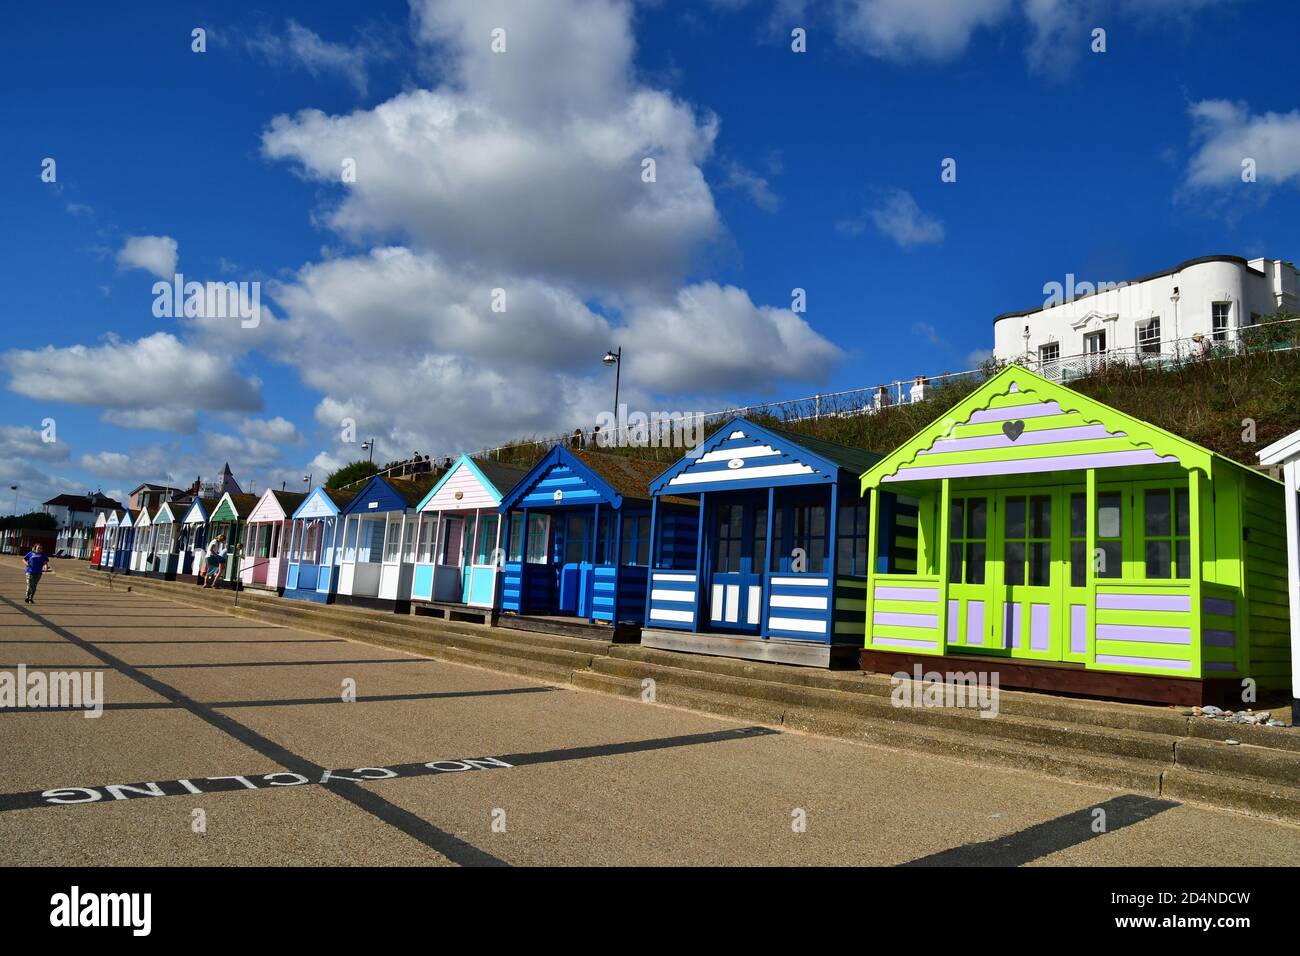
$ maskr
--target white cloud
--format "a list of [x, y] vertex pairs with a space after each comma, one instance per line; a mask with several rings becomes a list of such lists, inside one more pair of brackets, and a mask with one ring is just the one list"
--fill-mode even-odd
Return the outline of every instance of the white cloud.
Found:
[[170, 236], [150, 236], [129, 236], [122, 249], [117, 253], [116, 260], [120, 267], [142, 269], [160, 278], [170, 280], [175, 276], [178, 256], [178, 242]]
[[282, 445], [302, 445], [303, 438], [294, 424], [280, 415], [270, 419], [247, 418], [238, 424], [239, 431], [248, 439]]
[[1187, 180], [1191, 186], [1206, 187], [1242, 184], [1243, 160], [1254, 159], [1258, 182], [1277, 184], [1292, 182], [1300, 183], [1300, 109], [1283, 114], [1271, 112], [1252, 114], [1246, 104], [1217, 99], [1200, 101], [1189, 107], [1194, 126], [1193, 140], [1197, 145], [1188, 167]]
[[781, 199], [772, 189], [767, 179], [754, 171], [735, 161], [727, 161], [723, 167], [724, 177], [719, 184], [720, 189], [735, 189], [745, 192], [756, 205], [765, 212], [776, 212], [781, 204]]
[[181, 434], [190, 434], [198, 428], [198, 417], [195, 412], [188, 408], [177, 406], [163, 407], [123, 408], [106, 409], [99, 417], [106, 423], [129, 429], [156, 430]]
[[909, 192], [900, 189], [896, 189], [889, 192], [881, 203], [871, 210], [869, 214], [878, 231], [905, 249], [914, 246], [941, 242], [945, 234], [943, 225], [938, 219], [923, 212]]
[[[405, 92], [371, 109], [333, 116], [314, 110], [275, 118], [263, 135], [263, 151], [334, 192], [323, 221], [343, 238], [376, 245], [366, 253], [333, 251], [269, 290], [283, 318], [259, 327], [260, 344], [297, 369], [305, 385], [321, 393], [315, 419], [329, 442], [320, 462], [354, 459], [358, 450], [338, 439], [344, 417], [356, 420], [359, 439], [377, 438], [376, 460], [418, 451], [441, 454], [589, 425], [612, 403], [612, 373], [598, 362], [607, 347], [626, 347], [622, 398], [645, 406], [664, 392], [714, 396], [824, 378], [844, 353], [791, 311], [755, 304], [744, 290], [703, 281], [685, 285], [693, 261], [724, 232], [703, 168], [711, 157], [719, 125], [712, 116], [636, 80], [630, 4], [616, 0], [557, 0], [544, 4], [430, 0], [414, 4], [419, 43], [437, 55], [441, 86]], [[730, 162], [721, 185], [745, 190], [761, 207], [778, 201], [763, 176]], [[356, 183], [339, 183], [343, 158], [356, 160]], [[507, 53], [491, 53], [492, 29], [506, 30]], [[643, 182], [642, 159], [656, 159], [656, 182]], [[506, 311], [491, 309], [495, 289], [505, 291]]]
[[40, 430], [23, 426], [0, 426], [0, 458], [23, 458], [48, 462], [60, 462], [69, 460], [70, 452], [67, 444], [59, 441], [45, 442]]
[[995, 25], [1013, 11], [1012, 0], [841, 0], [838, 19], [843, 38], [874, 56], [897, 61], [916, 59], [935, 60], [949, 59], [963, 52], [978, 29]]
[[178, 405], [190, 409], [255, 411], [261, 407], [261, 385], [256, 379], [241, 377], [227, 357], [191, 348], [171, 334], [160, 332], [129, 343], [112, 337], [99, 346], [46, 347], [34, 350], [13, 350], [0, 357], [0, 365], [10, 376], [8, 387], [16, 393], [32, 398], [119, 409], [140, 410]]
[[[339, 185], [344, 158], [356, 160], [356, 177], [325, 216], [329, 227], [354, 240], [403, 241], [453, 262], [472, 262], [481, 268], [561, 280], [582, 292], [618, 292], [633, 284], [665, 286], [684, 275], [697, 248], [721, 235], [721, 223], [701, 167], [712, 151], [718, 124], [665, 93], [634, 85], [629, 6], [613, 0], [562, 0], [541, 4], [446, 0], [415, 5], [421, 37], [445, 56], [451, 81], [433, 90], [411, 90], [370, 109], [332, 117], [313, 109], [274, 118], [261, 140], [265, 156], [292, 162], [308, 179]], [[489, 48], [492, 28], [506, 29], [507, 53], [494, 55]], [[655, 182], [643, 182], [642, 161], [656, 160]]]
[[354, 45], [328, 41], [311, 29], [289, 19], [283, 36], [264, 30], [253, 34], [247, 41], [247, 46], [253, 53], [274, 64], [285, 63], [303, 68], [313, 76], [335, 73], [346, 79], [360, 95], [365, 95], [368, 89], [368, 70], [372, 62], [388, 58], [389, 54], [378, 37], [364, 36]]

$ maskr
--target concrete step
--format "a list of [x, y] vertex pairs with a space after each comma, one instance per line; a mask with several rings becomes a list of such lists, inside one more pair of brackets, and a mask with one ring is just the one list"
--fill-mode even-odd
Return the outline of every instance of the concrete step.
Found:
[[895, 706], [889, 698], [834, 689], [785, 684], [710, 673], [705, 671], [648, 664], [609, 657], [592, 663], [595, 671], [636, 681], [653, 678], [657, 683], [842, 713], [866, 719], [958, 730], [984, 737], [995, 737], [1127, 757], [1168, 762], [1173, 759], [1175, 737], [1163, 734], [1068, 723], [1000, 712], [995, 718], [982, 717], [975, 708]]

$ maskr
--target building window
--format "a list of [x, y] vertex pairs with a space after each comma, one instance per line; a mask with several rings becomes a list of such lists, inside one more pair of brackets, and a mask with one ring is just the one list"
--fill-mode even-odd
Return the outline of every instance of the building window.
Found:
[[953, 498], [950, 511], [949, 582], [979, 585], [985, 584], [985, 574], [987, 539], [987, 499], [983, 497]]
[[1137, 324], [1137, 345], [1139, 353], [1148, 354], [1159, 354], [1161, 350], [1161, 339], [1160, 318], [1153, 317]]
[[1215, 302], [1212, 306], [1212, 337], [1214, 341], [1226, 341], [1228, 337], [1231, 309], [1231, 302]]
[[1048, 370], [1054, 368], [1060, 360], [1060, 348], [1059, 343], [1049, 343], [1039, 347], [1039, 361], [1041, 370]]
[[1145, 542], [1145, 575], [1148, 579], [1191, 578], [1189, 491], [1183, 488], [1146, 489], [1143, 498], [1143, 526]]
[[1106, 332], [1104, 330], [1095, 332], [1084, 334], [1084, 350], [1086, 354], [1103, 354], [1106, 350]]
[[867, 533], [868, 511], [865, 503], [840, 505], [837, 530], [838, 544], [837, 573], [842, 575], [864, 577], [868, 574], [868, 537]]
[[438, 522], [434, 514], [427, 513], [421, 517], [419, 532], [419, 543], [417, 551], [417, 559], [419, 563], [433, 563], [434, 540]]
[[778, 509], [774, 514], [773, 553], [771, 557], [774, 571], [791, 572], [794, 565], [796, 551], [802, 552], [806, 562], [804, 569], [807, 573], [824, 573], [827, 550], [826, 506], [805, 504]]

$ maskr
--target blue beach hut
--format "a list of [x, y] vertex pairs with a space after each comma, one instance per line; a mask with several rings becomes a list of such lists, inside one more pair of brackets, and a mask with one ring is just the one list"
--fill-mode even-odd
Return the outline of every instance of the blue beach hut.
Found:
[[[642, 644], [665, 649], [827, 667], [835, 658], [856, 659], [862, 644], [868, 565], [915, 561], [916, 506], [899, 503], [893, 495], [882, 501], [879, 521], [889, 529], [881, 539], [895, 544], [877, 554], [869, 553], [868, 502], [859, 492], [859, 476], [882, 456], [737, 417], [730, 421], [650, 483], [655, 502], [652, 563]], [[695, 501], [699, 520], [691, 522], [658, 506], [667, 495]]]
[[327, 603], [333, 600], [338, 584], [339, 543], [342, 524], [341, 511], [355, 498], [355, 493], [316, 486], [293, 513], [290, 536], [289, 563], [283, 597]]
[[[651, 522], [650, 482], [662, 464], [619, 455], [578, 450], [557, 445], [533, 467], [502, 501], [499, 510], [505, 519], [503, 538], [505, 561], [500, 607], [504, 614], [535, 619], [553, 617], [584, 620], [590, 625], [630, 625], [637, 629], [644, 619]], [[510, 627], [513, 621], [504, 615], [500, 621]]]

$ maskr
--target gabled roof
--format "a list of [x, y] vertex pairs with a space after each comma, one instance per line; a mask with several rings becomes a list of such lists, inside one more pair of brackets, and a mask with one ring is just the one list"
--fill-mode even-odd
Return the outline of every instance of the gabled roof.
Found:
[[1273, 443], [1258, 452], [1258, 459], [1262, 465], [1269, 465], [1282, 464], [1292, 459], [1300, 459], [1300, 429]]
[[[600, 500], [616, 508], [621, 507], [624, 498], [650, 502], [649, 484], [662, 468], [661, 463], [625, 456], [569, 448], [563, 445], [556, 445], [534, 465], [503, 499], [501, 508], [508, 509], [531, 497], [530, 507], [543, 507], [549, 504], [585, 503]], [[545, 479], [555, 485], [554, 489], [534, 490], [551, 470], [570, 473], [559, 479]], [[560, 500], [553, 499], [556, 493], [562, 494]]]
[[[441, 476], [436, 472], [419, 480], [391, 479], [378, 475], [372, 476], [343, 510], [343, 514], [350, 514], [380, 511], [402, 510], [416, 507]], [[374, 508], [367, 507], [373, 500], [381, 506]]]
[[195, 517], [200, 518], [205, 523], [218, 504], [218, 499], [195, 497], [189, 505], [181, 523], [199, 523], [191, 519]]
[[221, 498], [216, 508], [212, 510], [211, 517], [221, 516], [224, 520], [228, 511], [234, 519], [241, 519], [246, 518], [256, 505], [259, 500], [259, 496], [255, 495], [226, 492]]
[[169, 502], [163, 501], [154, 513], [153, 520], [153, 524], [164, 523], [174, 523], [176, 518]]
[[527, 473], [524, 469], [520, 469], [492, 462], [478, 462], [463, 453], [442, 475], [417, 505], [418, 510], [424, 510], [459, 469], [464, 468], [472, 473], [489, 496], [499, 505], [501, 500]]
[[1217, 460], [1256, 475], [1255, 471], [1180, 437], [1013, 364], [1000, 372], [862, 475], [862, 490], [897, 481], [1039, 473], [1135, 465], [1172, 464], [1209, 474], [1211, 462]]
[[[331, 515], [336, 515], [342, 512], [355, 497], [353, 492], [327, 488], [323, 486], [316, 486], [304, 496], [303, 500], [292, 513], [291, 518], [298, 518], [302, 512], [309, 510], [316, 511], [313, 502], [322, 502], [324, 511]], [[313, 513], [312, 517], [324, 517]]]
[[688, 454], [658, 475], [649, 487], [656, 496], [669, 491], [681, 494], [695, 494], [706, 491], [764, 488], [781, 485], [834, 483], [842, 478], [855, 477], [882, 459], [880, 455], [755, 422], [736, 416], [724, 424]]

